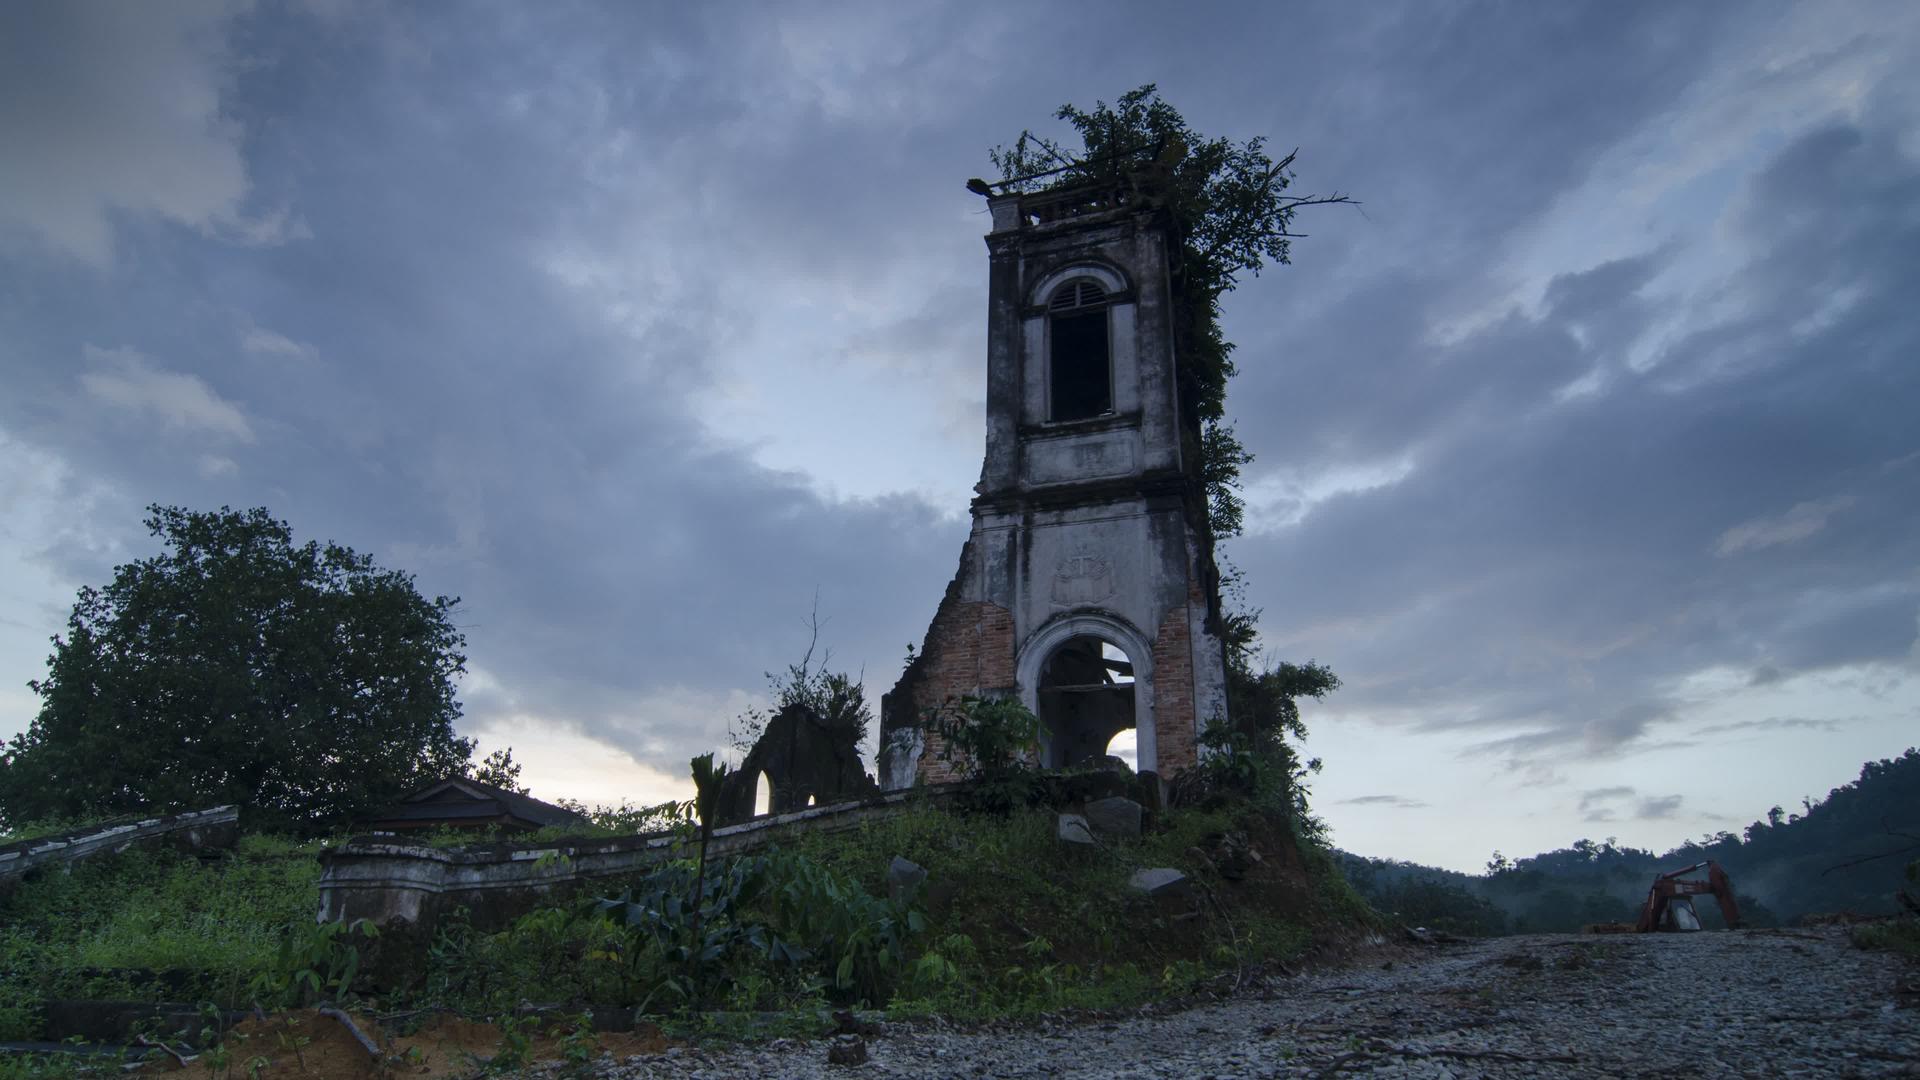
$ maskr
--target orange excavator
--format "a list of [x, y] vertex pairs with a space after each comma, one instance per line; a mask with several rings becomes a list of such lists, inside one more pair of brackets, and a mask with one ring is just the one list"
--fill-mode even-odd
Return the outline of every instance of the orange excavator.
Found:
[[[1740, 926], [1740, 916], [1729, 877], [1715, 861], [1708, 860], [1656, 877], [1641, 911], [1635, 930], [1642, 933], [1656, 931], [1696, 931], [1703, 928], [1693, 906], [1692, 896], [1711, 894], [1718, 903], [1728, 929]], [[1703, 868], [1708, 872], [1705, 881], [1683, 877]]]

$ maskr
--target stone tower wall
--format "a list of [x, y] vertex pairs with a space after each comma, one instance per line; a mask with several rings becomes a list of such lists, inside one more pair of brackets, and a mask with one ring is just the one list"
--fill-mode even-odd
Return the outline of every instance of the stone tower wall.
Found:
[[[939, 739], [927, 713], [966, 695], [1008, 695], [1043, 713], [1039, 688], [1047, 659], [1071, 640], [1096, 637], [1119, 648], [1134, 665], [1133, 726], [1139, 731], [1140, 765], [1170, 777], [1197, 762], [1197, 729], [1226, 710], [1224, 655], [1203, 485], [1181, 417], [1174, 351], [1169, 219], [1152, 201], [1106, 190], [991, 198], [986, 449], [968, 544], [917, 658], [882, 702], [882, 776], [889, 785], [950, 779], [954, 766], [939, 760]], [[1050, 297], [1080, 281], [1098, 282], [1109, 320], [1110, 409], [1093, 416], [1052, 414], [1049, 399]], [[1087, 752], [1083, 741], [1070, 751], [1056, 744], [1052, 758]]]

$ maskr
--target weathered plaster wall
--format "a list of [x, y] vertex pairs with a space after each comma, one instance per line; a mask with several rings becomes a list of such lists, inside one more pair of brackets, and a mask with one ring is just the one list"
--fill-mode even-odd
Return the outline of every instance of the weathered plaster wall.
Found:
[[[496, 842], [449, 849], [410, 843], [387, 836], [359, 836], [322, 853], [318, 919], [323, 922], [367, 919], [379, 927], [404, 921], [423, 928], [455, 907], [465, 907], [474, 926], [497, 927], [535, 907], [601, 882], [642, 873], [684, 852], [684, 841], [671, 833], [588, 841], [561, 841], [535, 845]], [[713, 831], [709, 856], [743, 855], [804, 832], [845, 830], [894, 811], [909, 799], [929, 799], [938, 804], [955, 796], [952, 790], [937, 788], [890, 793], [859, 801], [765, 817]]]
[[238, 807], [229, 805], [204, 810], [119, 821], [77, 829], [65, 833], [13, 843], [0, 848], [0, 896], [11, 891], [28, 873], [78, 861], [98, 855], [122, 851], [138, 843], [165, 842], [190, 850], [206, 847], [229, 847], [237, 840]]
[[[1059, 213], [1060, 194], [1047, 192], [1031, 209], [1022, 195], [991, 199], [986, 447], [972, 530], [959, 569], [928, 632], [922, 655], [882, 703], [883, 783], [949, 779], [953, 769], [938, 759], [938, 735], [910, 732], [928, 709], [965, 694], [1012, 693], [1037, 708], [1037, 680], [1048, 653], [1074, 633], [1089, 633], [1120, 647], [1136, 667], [1135, 709], [1142, 767], [1169, 777], [1196, 762], [1197, 726], [1226, 709], [1224, 655], [1218, 635], [1216, 581], [1205, 536], [1205, 496], [1182, 424], [1173, 343], [1167, 219], [1152, 203], [1106, 197]], [[1049, 422], [1049, 299], [1055, 288], [1083, 277], [1097, 281], [1107, 293], [1114, 411], [1105, 416]]]

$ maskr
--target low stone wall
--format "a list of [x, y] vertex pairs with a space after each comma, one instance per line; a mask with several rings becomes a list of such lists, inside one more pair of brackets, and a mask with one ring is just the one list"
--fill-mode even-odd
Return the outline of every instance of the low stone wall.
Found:
[[185, 849], [232, 846], [238, 835], [238, 806], [228, 805], [204, 810], [143, 818], [128, 818], [76, 829], [68, 832], [0, 846], [0, 896], [10, 891], [27, 875], [45, 867], [67, 864], [100, 854], [123, 851], [135, 844], [164, 840]]
[[[679, 836], [663, 833], [606, 839], [560, 840], [534, 844], [497, 841], [456, 848], [435, 848], [384, 835], [357, 836], [322, 853], [318, 919], [322, 922], [367, 920], [379, 927], [407, 921], [420, 929], [431, 925], [444, 913], [463, 907], [475, 926], [498, 927], [542, 903], [571, 894], [590, 882], [644, 873], [685, 849]], [[742, 855], [809, 832], [845, 830], [896, 811], [914, 799], [945, 805], [966, 785], [954, 784], [892, 792], [863, 800], [764, 817], [714, 830], [709, 856]]]

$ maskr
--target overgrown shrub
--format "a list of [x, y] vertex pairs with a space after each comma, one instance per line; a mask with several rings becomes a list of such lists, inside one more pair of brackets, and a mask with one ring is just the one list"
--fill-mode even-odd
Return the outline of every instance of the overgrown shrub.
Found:
[[116, 855], [96, 857], [25, 882], [0, 904], [0, 1038], [29, 1038], [38, 1033], [40, 1002], [61, 997], [139, 1000], [205, 1000], [225, 1006], [245, 1005], [255, 978], [274, 967], [284, 937], [293, 930], [313, 925], [319, 870], [312, 847], [266, 836], [245, 836], [234, 851], [208, 861], [166, 849], [134, 849]]
[[1016, 698], [969, 695], [935, 709], [929, 718], [942, 739], [940, 758], [959, 767], [961, 774], [976, 783], [970, 797], [973, 807], [1000, 813], [1029, 802], [1034, 793], [1035, 767], [1039, 746], [1040, 720]]
[[474, 930], [462, 912], [443, 920], [428, 951], [424, 997], [474, 1015], [501, 1015], [525, 1000], [636, 1008], [658, 1014], [684, 1013], [717, 1007], [761, 1011], [825, 1002], [884, 1004], [907, 962], [910, 938], [924, 926], [924, 917], [910, 900], [878, 899], [844, 876], [803, 855], [776, 853], [716, 862], [703, 877], [692, 860], [677, 860], [637, 879], [617, 896], [537, 909], [493, 934]]

